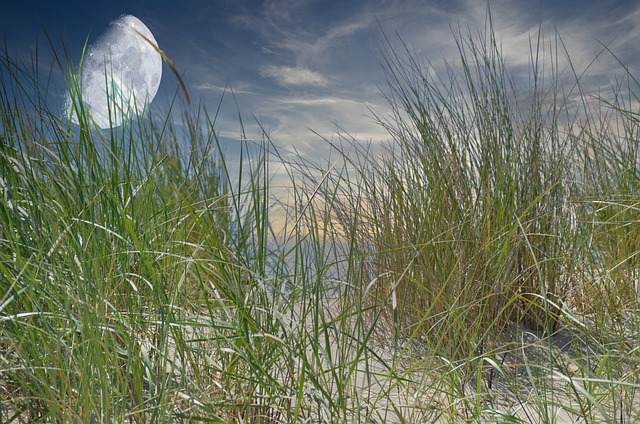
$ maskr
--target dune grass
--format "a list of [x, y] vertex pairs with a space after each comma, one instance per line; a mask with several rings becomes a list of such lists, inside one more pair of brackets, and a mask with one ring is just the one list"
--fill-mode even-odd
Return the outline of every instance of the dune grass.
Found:
[[[149, 112], [111, 130], [97, 130], [77, 102], [78, 126], [49, 108], [47, 84], [40, 80], [37, 61], [29, 68], [15, 62], [5, 49], [0, 66], [0, 422], [597, 422], [635, 422], [640, 418], [637, 293], [640, 246], [640, 196], [638, 83], [626, 72], [607, 96], [589, 97], [577, 72], [559, 68], [562, 46], [533, 43], [529, 81], [515, 81], [490, 28], [480, 36], [454, 31], [460, 61], [441, 76], [403, 45], [388, 40], [384, 64], [391, 115], [374, 115], [390, 136], [386, 146], [371, 146], [342, 132], [330, 142], [336, 154], [325, 162], [281, 155], [266, 133], [247, 138], [239, 120], [239, 162], [231, 165], [216, 131], [216, 115], [203, 108], [179, 107], [179, 95], [163, 114]], [[271, 193], [270, 164], [276, 162], [291, 170], [291, 196], [286, 203]], [[71, 92], [80, 92], [76, 81], [69, 77]], [[285, 210], [284, 224], [273, 213]]]

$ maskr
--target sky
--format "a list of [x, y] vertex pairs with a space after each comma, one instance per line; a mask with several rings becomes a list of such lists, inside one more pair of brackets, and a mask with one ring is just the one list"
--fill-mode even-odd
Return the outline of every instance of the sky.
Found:
[[[320, 159], [327, 149], [318, 134], [331, 139], [339, 127], [360, 141], [376, 143], [388, 140], [387, 134], [373, 118], [372, 111], [384, 115], [389, 109], [384, 96], [387, 90], [382, 64], [385, 34], [394, 44], [401, 38], [420, 58], [432, 62], [435, 71], [443, 71], [445, 62], [459, 63], [451, 27], [483, 31], [488, 3], [484, 0], [205, 0], [121, 0], [99, 1], [1, 0], [0, 29], [10, 53], [29, 58], [38, 42], [41, 64], [54, 60], [46, 41], [45, 31], [56, 40], [63, 39], [74, 60], [78, 60], [85, 40], [92, 41], [122, 14], [132, 14], [144, 22], [154, 35], [160, 47], [183, 75], [192, 100], [202, 102], [214, 111], [226, 92], [218, 124], [219, 135], [232, 139], [239, 136], [238, 110], [242, 113], [248, 136], [260, 137], [259, 121], [274, 142], [284, 150], [295, 150], [304, 157]], [[640, 3], [630, 0], [489, 0], [493, 27], [507, 62], [515, 74], [529, 75], [530, 40], [535, 40], [541, 26], [547, 43], [560, 34], [577, 72], [582, 72], [606, 44], [632, 72], [640, 71]], [[610, 55], [601, 55], [590, 67], [585, 78], [588, 88], [595, 93], [608, 87], [622, 65]], [[159, 93], [153, 104], [167, 105], [176, 89], [177, 81], [165, 65]], [[229, 94], [229, 86], [234, 91], [235, 101]], [[563, 58], [561, 65], [566, 68], [569, 62]]]

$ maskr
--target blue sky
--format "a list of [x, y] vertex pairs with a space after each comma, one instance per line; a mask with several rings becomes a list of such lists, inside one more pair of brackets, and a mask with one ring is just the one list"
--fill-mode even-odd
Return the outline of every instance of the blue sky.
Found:
[[[385, 133], [374, 121], [368, 108], [384, 114], [388, 107], [383, 97], [385, 82], [381, 65], [382, 30], [394, 40], [396, 32], [412, 49], [439, 68], [446, 60], [456, 64], [457, 55], [450, 26], [459, 24], [475, 30], [484, 26], [486, 2], [482, 0], [370, 0], [354, 1], [322, 0], [215, 0], [167, 1], [157, 0], [99, 1], [1, 1], [0, 27], [11, 53], [28, 57], [39, 38], [41, 64], [52, 60], [41, 25], [57, 39], [59, 33], [76, 61], [87, 35], [90, 43], [120, 14], [132, 14], [144, 22], [155, 36], [160, 46], [183, 74], [193, 100], [201, 100], [214, 110], [227, 83], [231, 84], [250, 136], [260, 136], [252, 115], [260, 120], [276, 144], [286, 149], [294, 146], [303, 155], [312, 157], [322, 150], [322, 143], [312, 130], [330, 137], [338, 125], [360, 140], [377, 142], [387, 140]], [[528, 72], [529, 40], [536, 37], [541, 21], [548, 42], [557, 30], [564, 40], [576, 68], [581, 71], [607, 43], [632, 72], [640, 70], [640, 4], [629, 0], [553, 0], [491, 0], [490, 4], [496, 34], [501, 42], [504, 56], [516, 74]], [[609, 56], [602, 56], [590, 69], [585, 81], [594, 93], [607, 87], [621, 66]], [[238, 135], [237, 111], [228, 95], [218, 127], [221, 135], [232, 138]], [[165, 66], [160, 91], [154, 103], [167, 104], [178, 83]]]

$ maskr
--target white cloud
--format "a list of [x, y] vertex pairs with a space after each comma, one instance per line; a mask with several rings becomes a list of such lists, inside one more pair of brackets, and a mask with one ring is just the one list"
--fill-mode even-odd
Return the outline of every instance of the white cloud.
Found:
[[328, 84], [328, 79], [321, 74], [312, 70], [302, 67], [292, 67], [282, 66], [269, 65], [262, 67], [260, 72], [263, 77], [271, 77], [276, 79], [279, 84], [284, 85], [302, 86], [303, 85], [324, 86]]
[[221, 85], [209, 82], [201, 82], [201, 83], [192, 84], [192, 88], [201, 92], [229, 93], [229, 94], [233, 93], [234, 94], [259, 95], [254, 91], [252, 90], [250, 85], [245, 83], [236, 83], [234, 84], [228, 83], [225, 85]]

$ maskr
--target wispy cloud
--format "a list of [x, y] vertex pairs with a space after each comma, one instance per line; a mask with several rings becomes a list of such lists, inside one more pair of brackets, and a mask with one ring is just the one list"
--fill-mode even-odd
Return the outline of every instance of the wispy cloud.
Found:
[[325, 57], [327, 52], [333, 49], [341, 43], [351, 43], [357, 36], [359, 32], [372, 28], [375, 22], [372, 15], [357, 15], [342, 23], [333, 25], [325, 33], [312, 35], [306, 40], [298, 40], [293, 37], [287, 37], [281, 40], [279, 46], [292, 52], [299, 62], [307, 62], [316, 60]]
[[251, 90], [247, 84], [240, 84], [242, 83], [231, 85], [232, 84], [221, 85], [213, 83], [207, 82], [202, 82], [191, 85], [193, 88], [201, 92], [231, 93], [236, 94], [242, 94], [256, 96], [259, 94]]
[[[470, 0], [433, 1], [413, 0], [371, 0], [341, 3], [339, 8], [320, 7], [318, 0], [264, 0], [259, 7], [251, 0], [227, 0], [229, 7], [219, 17], [220, 25], [213, 26], [200, 38], [185, 39], [176, 44], [175, 51], [185, 54], [183, 63], [189, 63], [186, 77], [200, 93], [215, 104], [229, 82], [235, 96], [224, 96], [233, 102], [227, 114], [221, 109], [219, 119], [222, 125], [233, 129], [237, 119], [236, 109], [259, 118], [278, 145], [293, 145], [301, 151], [318, 152], [318, 139], [309, 129], [330, 137], [337, 124], [346, 130], [375, 141], [385, 139], [384, 129], [371, 121], [369, 107], [384, 117], [388, 106], [381, 95], [386, 89], [381, 63], [386, 37], [401, 56], [404, 45], [435, 74], [447, 78], [447, 64], [458, 68], [461, 64], [454, 36], [484, 35], [487, 22], [487, 3]], [[562, 2], [542, 0], [531, 3], [506, 0], [490, 0], [492, 25], [503, 56], [521, 90], [529, 89], [531, 61], [535, 59], [539, 32], [541, 28], [540, 63], [545, 69], [553, 64], [553, 71], [570, 80], [573, 65], [578, 73], [590, 66], [582, 81], [595, 90], [608, 84], [620, 66], [610, 55], [604, 54], [594, 63], [590, 63], [602, 48], [599, 42], [607, 43], [613, 40], [612, 49], [630, 67], [638, 66], [636, 42], [640, 34], [639, 8], [621, 0], [612, 0], [612, 5], [591, 1], [583, 8], [575, 9]], [[570, 64], [564, 52], [562, 42], [571, 58]], [[201, 43], [210, 36], [214, 44]], [[551, 59], [558, 48], [558, 61]]]
[[282, 85], [297, 86], [311, 85], [314, 86], [324, 86], [328, 84], [328, 79], [318, 72], [302, 67], [292, 67], [284, 66], [266, 65], [261, 68], [260, 73], [263, 77], [270, 77], [275, 78], [278, 83]]
[[262, 52], [285, 59], [299, 66], [308, 67], [315, 63], [329, 61], [326, 57], [338, 44], [352, 44], [354, 37], [363, 31], [369, 29], [375, 29], [376, 25], [374, 14], [367, 11], [363, 12], [359, 6], [350, 5], [350, 13], [339, 13], [331, 8], [325, 10], [320, 13], [313, 7], [313, 2], [305, 1], [270, 0], [265, 2], [259, 10], [248, 10], [233, 17], [230, 22], [256, 35], [259, 47]]

